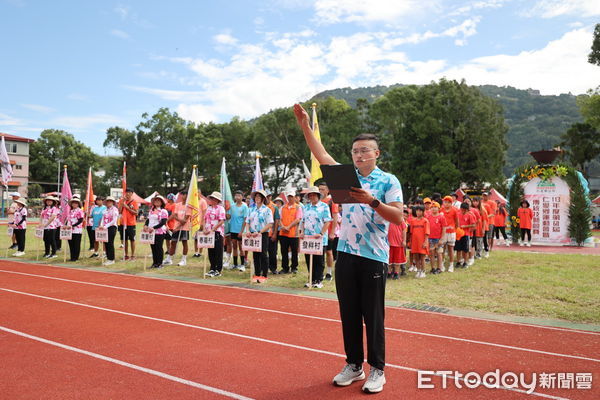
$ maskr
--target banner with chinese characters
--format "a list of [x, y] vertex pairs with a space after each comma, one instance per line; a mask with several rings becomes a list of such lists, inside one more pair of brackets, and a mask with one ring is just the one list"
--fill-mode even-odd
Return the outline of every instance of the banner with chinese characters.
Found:
[[215, 234], [214, 232], [207, 234], [205, 234], [200, 231], [198, 231], [196, 240], [197, 240], [198, 249], [199, 248], [214, 248], [215, 246]]
[[307, 236], [300, 240], [299, 253], [303, 254], [323, 255], [323, 238], [319, 238]]
[[262, 252], [262, 237], [263, 236], [259, 235], [255, 237], [251, 236], [243, 236], [242, 243], [242, 250], [245, 251], [258, 252]]
[[149, 232], [142, 231], [140, 235], [140, 243], [149, 244], [154, 244], [155, 240], [155, 231]]
[[568, 184], [562, 178], [554, 177], [547, 181], [543, 181], [539, 178], [535, 178], [529, 181], [524, 189], [524, 197], [530, 204], [533, 213], [532, 228], [532, 242], [543, 244], [567, 244], [571, 242], [568, 231], [569, 221], [568, 213], [570, 201], [570, 193]]

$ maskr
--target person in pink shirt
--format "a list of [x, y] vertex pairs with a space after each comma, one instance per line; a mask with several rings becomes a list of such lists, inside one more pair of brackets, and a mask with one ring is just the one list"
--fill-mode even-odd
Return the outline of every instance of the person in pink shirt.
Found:
[[81, 208], [81, 201], [78, 197], [74, 197], [69, 201], [70, 208], [68, 217], [66, 220], [65, 227], [71, 229], [72, 233], [72, 238], [68, 241], [70, 253], [70, 261], [73, 262], [79, 260], [81, 241], [83, 229], [83, 224], [85, 217], [83, 210]]
[[26, 237], [27, 217], [27, 204], [25, 200], [20, 198], [15, 201], [15, 208], [13, 212], [13, 218], [11, 222], [9, 222], [9, 226], [13, 227], [13, 236], [16, 240], [17, 246], [17, 252], [14, 253], [13, 256], [18, 257], [25, 255], [25, 241]]
[[145, 223], [143, 230], [145, 232], [155, 232], [155, 237], [154, 242], [151, 246], [153, 259], [153, 263], [149, 268], [162, 268], [163, 258], [164, 254], [163, 243], [167, 229], [166, 223], [169, 216], [168, 212], [165, 207], [166, 205], [166, 201], [161, 195], [156, 195], [151, 201], [152, 205]]
[[45, 249], [44, 258], [56, 258], [57, 247], [55, 234], [57, 225], [61, 223], [58, 219], [59, 210], [57, 206], [59, 201], [58, 198], [51, 196], [47, 196], [44, 200], [44, 206], [41, 213], [41, 221], [40, 226], [44, 229], [44, 233], [43, 237]]
[[444, 248], [441, 244], [440, 241], [445, 232], [446, 224], [446, 219], [440, 212], [440, 204], [436, 202], [432, 202], [429, 214], [425, 216], [428, 219], [430, 227], [430, 233], [429, 240], [430, 252], [431, 274], [438, 274], [442, 272], [443, 256]]
[[215, 234], [214, 248], [208, 248], [208, 255], [210, 263], [210, 270], [206, 275], [210, 277], [220, 277], [223, 266], [223, 251], [224, 229], [224, 225], [226, 218], [225, 208], [221, 205], [222, 201], [222, 195], [218, 192], [213, 192], [207, 199], [208, 206], [204, 215], [203, 231], [204, 235]]
[[116, 201], [112, 196], [108, 196], [105, 201], [106, 203], [106, 209], [104, 212], [100, 225], [103, 229], [107, 229], [108, 235], [108, 241], [104, 245], [107, 260], [102, 264], [106, 266], [115, 264], [115, 254], [114, 241], [117, 231], [117, 225], [119, 217], [119, 210], [115, 205]]

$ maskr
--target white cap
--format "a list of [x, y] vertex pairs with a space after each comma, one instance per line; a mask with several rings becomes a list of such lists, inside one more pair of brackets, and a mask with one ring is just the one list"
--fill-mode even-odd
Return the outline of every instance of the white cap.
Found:
[[8, 195], [12, 196], [16, 196], [21, 197], [21, 194], [18, 192], [12, 192]]

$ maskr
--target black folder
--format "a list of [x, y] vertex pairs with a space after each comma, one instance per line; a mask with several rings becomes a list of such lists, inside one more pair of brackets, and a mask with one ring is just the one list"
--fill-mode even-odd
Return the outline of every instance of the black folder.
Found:
[[355, 199], [350, 196], [350, 191], [351, 187], [362, 188], [354, 165], [350, 164], [338, 164], [336, 165], [322, 165], [320, 166], [324, 179], [327, 184], [330, 193], [334, 202], [340, 204], [358, 203]]

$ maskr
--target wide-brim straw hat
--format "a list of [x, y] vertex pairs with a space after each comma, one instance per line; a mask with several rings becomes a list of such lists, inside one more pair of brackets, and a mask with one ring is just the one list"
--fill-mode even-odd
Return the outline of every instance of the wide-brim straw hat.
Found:
[[56, 202], [60, 201], [59, 200], [57, 197], [51, 196], [46, 196], [44, 199], [44, 203], [46, 200], [50, 200]]
[[220, 202], [222, 202], [222, 197], [221, 193], [214, 191], [216, 192], [212, 192], [208, 197], [212, 198]]
[[21, 204], [26, 207], [27, 205], [26, 201], [24, 199], [20, 198], [20, 199], [15, 200], [15, 203], [17, 203]]
[[305, 194], [306, 197], [313, 193], [318, 195], [320, 199], [322, 197], [320, 192], [318, 188], [319, 187], [313, 186], [309, 188]]
[[257, 194], [260, 194], [265, 199], [267, 198], [267, 194], [266, 191], [262, 190], [258, 190], [252, 193], [252, 197], [253, 197]]
[[165, 206], [167, 202], [165, 198], [162, 196], [158, 194], [152, 198], [151, 202], [152, 202], [156, 199], [160, 199], [162, 202], [164, 207], [164, 204]]
[[74, 197], [69, 200], [69, 204], [74, 203], [72, 202], [77, 202], [79, 205], [80, 207], [82, 203], [80, 198], [78, 197]]

